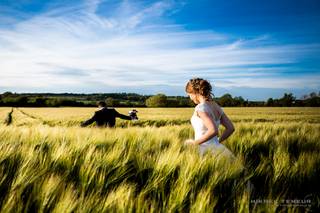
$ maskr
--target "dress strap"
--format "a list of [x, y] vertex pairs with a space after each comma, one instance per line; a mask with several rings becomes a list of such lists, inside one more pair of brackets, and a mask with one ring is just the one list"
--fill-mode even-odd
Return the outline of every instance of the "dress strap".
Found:
[[219, 108], [219, 121], [224, 113], [224, 110], [220, 107]]
[[[202, 103], [198, 104], [195, 108], [195, 112], [196, 111], [206, 112], [211, 115], [214, 120], [217, 121], [219, 120], [219, 122], [221, 118], [224, 113], [224, 111], [218, 104], [214, 103], [214, 106], [210, 104], [210, 105], [206, 103]], [[218, 118], [214, 112], [214, 110], [217, 111], [218, 115]]]

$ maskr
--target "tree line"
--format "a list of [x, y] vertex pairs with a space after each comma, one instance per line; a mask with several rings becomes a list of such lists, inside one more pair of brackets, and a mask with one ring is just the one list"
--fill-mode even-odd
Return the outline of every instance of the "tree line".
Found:
[[[91, 107], [96, 106], [97, 101], [106, 101], [107, 106], [120, 107], [193, 107], [194, 105], [189, 97], [181, 96], [166, 96], [165, 94], [149, 95], [142, 95], [134, 93], [106, 93], [84, 94], [62, 93], [58, 94], [52, 93], [21, 93], [21, 94], [9, 92], [6, 92], [0, 95], [0, 106], [23, 107], [63, 107], [67, 106], [74, 107]], [[220, 105], [224, 107], [306, 107], [320, 107], [320, 91], [318, 94], [313, 92], [298, 99], [291, 93], [285, 93], [282, 98], [276, 99], [270, 98], [266, 101], [249, 101], [240, 96], [233, 97], [231, 94], [225, 94], [220, 97], [215, 97], [214, 100]]]

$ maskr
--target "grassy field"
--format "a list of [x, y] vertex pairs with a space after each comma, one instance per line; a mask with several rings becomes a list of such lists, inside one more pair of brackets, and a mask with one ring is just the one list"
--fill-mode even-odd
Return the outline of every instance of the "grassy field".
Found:
[[[1, 212], [158, 212], [302, 212], [315, 211], [320, 208], [320, 142], [320, 108], [223, 108], [236, 126], [236, 131], [224, 144], [235, 153], [238, 159], [234, 162], [219, 156], [207, 155], [201, 158], [194, 147], [184, 147], [183, 141], [194, 136], [189, 120], [193, 112], [192, 108], [153, 109], [144, 108], [138, 109], [139, 122], [117, 120], [117, 127], [113, 129], [92, 127], [83, 128], [79, 127], [80, 122], [90, 117], [95, 109], [91, 108], [15, 108], [12, 114], [12, 122], [8, 125], [4, 123], [11, 108], [0, 108], [0, 204]], [[118, 112], [127, 114], [129, 109], [119, 107]], [[254, 185], [254, 190], [248, 190], [248, 181]]]

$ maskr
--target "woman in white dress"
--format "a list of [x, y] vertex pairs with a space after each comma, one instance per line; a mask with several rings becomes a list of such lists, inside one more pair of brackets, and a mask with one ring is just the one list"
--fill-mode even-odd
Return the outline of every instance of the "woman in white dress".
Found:
[[[201, 156], [206, 152], [210, 151], [216, 154], [230, 156], [233, 160], [235, 157], [229, 149], [221, 143], [224, 141], [233, 133], [235, 129], [233, 124], [228, 117], [217, 103], [213, 101], [212, 96], [212, 87], [208, 81], [200, 78], [194, 78], [189, 80], [187, 84], [185, 89], [188, 94], [190, 98], [196, 105], [194, 112], [191, 119], [191, 122], [195, 132], [195, 139], [190, 139], [185, 142], [187, 144], [198, 145]], [[218, 136], [218, 129], [220, 124], [224, 126], [225, 130], [219, 138]]]
[[[232, 161], [232, 162], [236, 160], [235, 155], [224, 145], [221, 143], [224, 141], [233, 133], [235, 129], [233, 124], [223, 110], [218, 104], [213, 101], [212, 96], [212, 87], [208, 81], [200, 78], [194, 78], [189, 80], [187, 84], [185, 89], [188, 94], [190, 98], [196, 105], [194, 112], [191, 119], [191, 122], [195, 132], [195, 138], [188, 140], [184, 143], [198, 146], [200, 154], [202, 157], [206, 152], [210, 152], [218, 157], [226, 157]], [[251, 193], [255, 188], [251, 181], [246, 182], [248, 192]], [[225, 130], [219, 138], [218, 136], [218, 129], [220, 124], [224, 126]], [[247, 169], [245, 169], [245, 174], [247, 173]]]

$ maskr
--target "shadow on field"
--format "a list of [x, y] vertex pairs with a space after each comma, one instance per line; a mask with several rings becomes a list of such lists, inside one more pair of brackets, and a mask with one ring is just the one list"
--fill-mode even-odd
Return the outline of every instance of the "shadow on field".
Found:
[[10, 126], [8, 125], [12, 124], [13, 118], [13, 114], [12, 116], [13, 112], [13, 107], [9, 113], [8, 113], [6, 118], [4, 122], [5, 125]]

